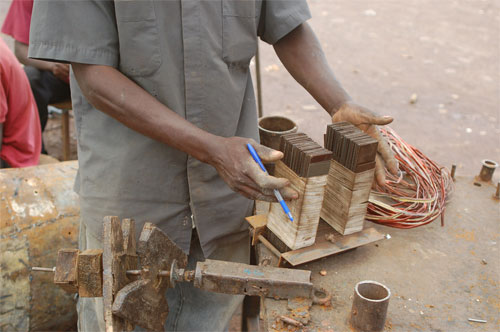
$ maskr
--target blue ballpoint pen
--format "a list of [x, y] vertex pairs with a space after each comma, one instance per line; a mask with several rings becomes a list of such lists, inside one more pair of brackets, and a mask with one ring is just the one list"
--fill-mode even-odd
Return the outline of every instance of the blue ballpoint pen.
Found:
[[[276, 189], [274, 189], [274, 194], [276, 198], [282, 207], [285, 213], [289, 218], [293, 223], [293, 218], [291, 213], [288, 207], [279, 191]], [[247, 147], [250, 153], [255, 161], [265, 173], [269, 174], [268, 173], [261, 160], [253, 146], [249, 143], [247, 143]]]

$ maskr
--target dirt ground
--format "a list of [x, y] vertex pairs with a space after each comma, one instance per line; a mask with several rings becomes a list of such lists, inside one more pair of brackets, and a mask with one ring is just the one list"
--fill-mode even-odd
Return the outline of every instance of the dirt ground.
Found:
[[[297, 267], [312, 271], [312, 281], [315, 287], [322, 287], [332, 295], [331, 306], [314, 305], [310, 310], [311, 318], [306, 330], [319, 332], [350, 331], [349, 321], [355, 284], [363, 280], [374, 280], [387, 286], [392, 291], [384, 331], [405, 332], [409, 331], [430, 332], [498, 332], [500, 328], [500, 270], [499, 249], [500, 227], [498, 217], [499, 202], [492, 199], [494, 187], [483, 183], [481, 187], [474, 185], [472, 176], [458, 176], [455, 183], [455, 191], [445, 213], [444, 228], [438, 220], [426, 226], [413, 229], [397, 229], [365, 222], [365, 227], [373, 227], [381, 233], [389, 234], [391, 238]], [[293, 315], [287, 308], [287, 301], [266, 299], [268, 326], [276, 325], [278, 331], [287, 331], [286, 326], [276, 323], [276, 317], [282, 315]], [[486, 323], [471, 322], [468, 318], [481, 319]]]
[[[448, 167], [454, 163], [458, 165], [457, 173], [476, 174], [480, 168], [480, 160], [487, 158], [500, 161], [500, 80], [500, 1], [437, 1], [425, 0], [391, 1], [337, 1], [309, 0], [313, 18], [310, 22], [322, 43], [330, 63], [337, 76], [354, 100], [382, 114], [393, 116], [395, 120], [391, 126], [408, 142], [416, 146], [438, 162]], [[329, 118], [316, 102], [292, 80], [270, 47], [262, 44], [264, 115], [284, 113], [298, 122], [299, 128], [321, 142], [325, 124], [329, 122]], [[419, 97], [414, 105], [409, 102], [414, 93]]]
[[[330, 63], [340, 81], [357, 102], [385, 115], [391, 115], [396, 119], [391, 126], [406, 140], [444, 166], [458, 165], [457, 174], [476, 175], [484, 158], [500, 161], [500, 2], [493, 0], [454, 0], [438, 1], [426, 0], [386, 1], [308, 0], [314, 18], [310, 22], [322, 43]], [[300, 130], [312, 136], [317, 141], [321, 143], [325, 125], [330, 121], [328, 116], [320, 107], [288, 74], [275, 55], [271, 46], [260, 43], [263, 87], [264, 115], [281, 114], [296, 120]], [[49, 153], [60, 159], [60, 119], [55, 117], [50, 120], [44, 135]], [[2, 22], [11, 1], [0, 0], [0, 22]], [[417, 102], [411, 105], [410, 97], [415, 94]], [[76, 149], [73, 141], [72, 152], [76, 158]], [[496, 171], [495, 180], [500, 179], [500, 171]], [[11, 46], [12, 39], [2, 36]], [[500, 278], [497, 273], [496, 286]], [[483, 331], [490, 331], [490, 325]]]

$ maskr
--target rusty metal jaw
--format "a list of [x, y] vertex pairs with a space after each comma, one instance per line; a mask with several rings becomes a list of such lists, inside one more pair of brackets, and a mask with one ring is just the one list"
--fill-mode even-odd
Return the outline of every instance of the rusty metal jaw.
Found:
[[[137, 247], [137, 254], [141, 264], [140, 270], [133, 273], [140, 278], [127, 284], [116, 292], [110, 309], [113, 315], [120, 318], [134, 326], [137, 325], [152, 331], [161, 331], [168, 314], [168, 305], [165, 297], [165, 293], [168, 287], [173, 287], [170, 281], [179, 273], [178, 265], [183, 269], [187, 264], [187, 256], [163, 232], [151, 223], [146, 223], [140, 235]], [[111, 261], [116, 260], [116, 253], [112, 253]], [[126, 277], [128, 271], [124, 271], [125, 276], [120, 277]], [[104, 233], [105, 237], [109, 234]]]
[[203, 262], [198, 262], [194, 271], [185, 269], [187, 262], [187, 256], [160, 230], [152, 224], [146, 224], [141, 234], [138, 246], [138, 256], [141, 263], [141, 271], [134, 272], [139, 278], [118, 291], [113, 302], [112, 313], [130, 323], [152, 330], [161, 330], [168, 313], [168, 306], [165, 296], [165, 292], [168, 287], [173, 287], [180, 282], [193, 282], [194, 287], [207, 291], [229, 294], [242, 294], [278, 298], [311, 297], [313, 288], [311, 281], [311, 271], [285, 269], [272, 267], [254, 266], [245, 264], [212, 260], [207, 259]]

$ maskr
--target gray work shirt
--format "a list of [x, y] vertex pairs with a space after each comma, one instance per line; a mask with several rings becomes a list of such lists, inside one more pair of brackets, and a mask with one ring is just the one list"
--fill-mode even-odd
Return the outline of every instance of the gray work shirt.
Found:
[[[117, 0], [113, 1], [95, 0], [62, 1], [58, 0], [37, 0], [34, 4], [30, 35], [29, 56], [35, 58], [113, 66], [171, 109], [205, 131], [224, 137], [238, 136], [258, 139], [257, 119], [254, 94], [249, 67], [251, 58], [255, 55], [258, 36], [267, 43], [273, 44], [309, 18], [310, 14], [306, 0]], [[192, 228], [191, 213], [194, 218], [203, 250], [207, 257], [220, 243], [240, 240], [247, 228], [243, 218], [251, 213], [253, 202], [233, 192], [219, 176], [214, 168], [168, 146], [137, 133], [90, 105], [83, 96], [73, 76], [71, 84], [78, 144], [79, 171], [75, 186], [80, 195], [82, 220], [96, 237], [101, 234], [103, 216], [109, 215], [134, 218], [139, 230], [146, 220], [159, 225], [185, 252], [189, 251]]]

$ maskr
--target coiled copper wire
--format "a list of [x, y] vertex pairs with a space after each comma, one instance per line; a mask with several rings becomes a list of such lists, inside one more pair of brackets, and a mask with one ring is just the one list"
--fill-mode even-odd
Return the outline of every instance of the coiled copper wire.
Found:
[[395, 176], [386, 171], [386, 182], [384, 186], [377, 185], [370, 195], [366, 219], [381, 224], [398, 228], [413, 228], [430, 223], [440, 216], [442, 227], [444, 223], [444, 217], [445, 205], [454, 190], [454, 184], [448, 169], [439, 165], [431, 160], [420, 151], [406, 142], [392, 129], [387, 126], [381, 129], [381, 133], [387, 140], [399, 163], [400, 173]]

